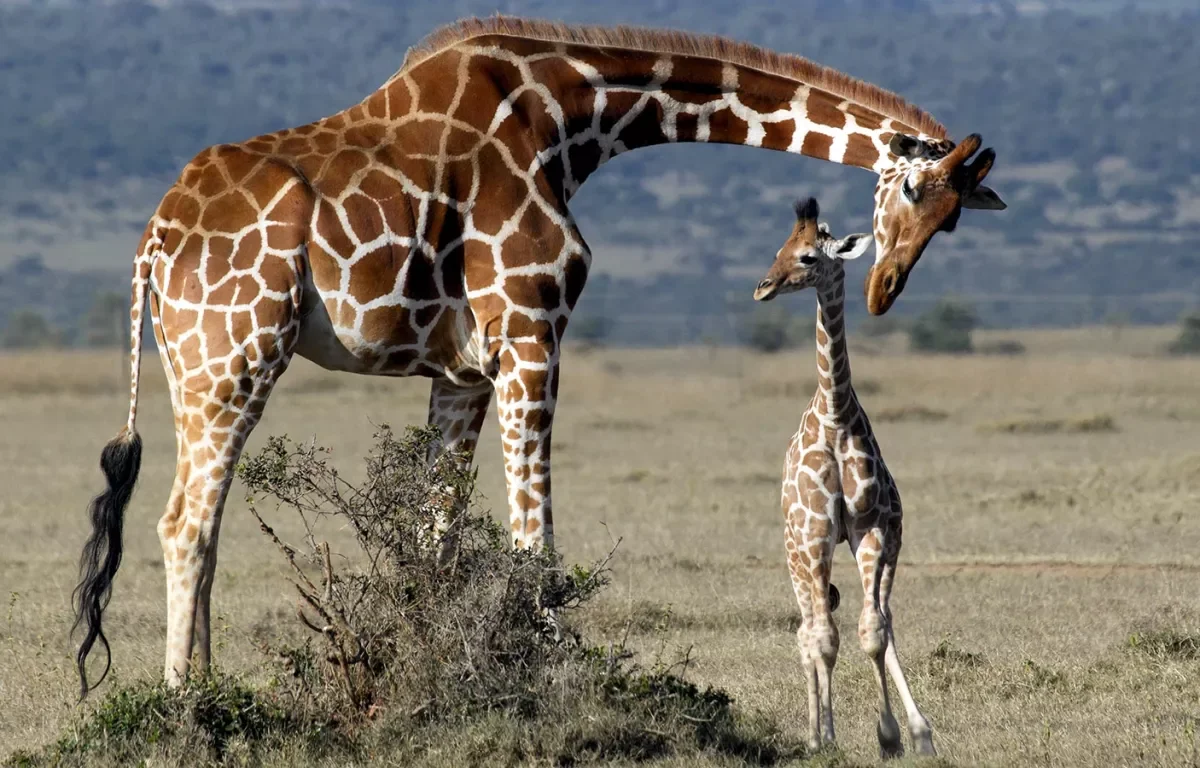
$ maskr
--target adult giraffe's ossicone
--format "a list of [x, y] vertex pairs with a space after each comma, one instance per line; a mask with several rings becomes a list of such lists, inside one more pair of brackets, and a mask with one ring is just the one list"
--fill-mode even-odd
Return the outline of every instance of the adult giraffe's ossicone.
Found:
[[[188, 163], [151, 218], [134, 261], [131, 410], [126, 429], [104, 452], [109, 488], [92, 506], [94, 531], [85, 551], [76, 608], [87, 633], [77, 658], [84, 694], [89, 689], [84, 663], [94, 641], [104, 639], [100, 621], [120, 559], [121, 518], [137, 473], [135, 415], [142, 305], [146, 298], [174, 409], [178, 451], [174, 487], [159, 529], [169, 586], [165, 678], [178, 684], [193, 665], [209, 665], [209, 607], [221, 514], [240, 453], [280, 375], [296, 353], [330, 369], [377, 375], [432, 377], [429, 420], [442, 429], [445, 445], [473, 451], [493, 391], [498, 405], [513, 540], [517, 546], [552, 545], [550, 450], [562, 337], [589, 270], [590, 255], [566, 205], [586, 178], [615, 154], [668, 141], [734, 143], [796, 153], [875, 170], [881, 177], [875, 233], [881, 244], [876, 276], [895, 260], [902, 280], [929, 236], [974, 200], [991, 195], [962, 169], [968, 152], [955, 150], [940, 123], [893, 94], [809, 61], [718, 38], [667, 31], [580, 27], [499, 17], [468, 20], [442, 29], [408, 52], [400, 71], [362, 102], [315, 123], [205, 150]], [[908, 178], [923, 191], [911, 202], [897, 202], [896, 193]]]

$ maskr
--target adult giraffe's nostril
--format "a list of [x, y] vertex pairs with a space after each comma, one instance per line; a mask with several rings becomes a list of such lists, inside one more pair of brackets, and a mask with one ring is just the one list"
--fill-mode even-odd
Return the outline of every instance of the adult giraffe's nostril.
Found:
[[896, 289], [898, 284], [898, 273], [894, 268], [888, 272], [882, 277], [883, 287], [887, 295], [894, 295]]

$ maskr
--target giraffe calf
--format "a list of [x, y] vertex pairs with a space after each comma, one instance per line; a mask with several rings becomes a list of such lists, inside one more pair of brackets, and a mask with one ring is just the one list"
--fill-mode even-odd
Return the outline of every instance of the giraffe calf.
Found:
[[889, 599], [901, 544], [902, 510], [898, 489], [885, 465], [867, 417], [853, 390], [845, 336], [844, 261], [859, 257], [872, 243], [871, 235], [855, 234], [836, 240], [825, 224], [818, 224], [818, 203], [812, 197], [796, 204], [797, 222], [753, 296], [762, 302], [784, 293], [815, 287], [818, 303], [816, 334], [818, 387], [787, 449], [782, 490], [786, 549], [791, 578], [803, 619], [797, 635], [808, 691], [810, 748], [834, 743], [831, 679], [839, 647], [839, 635], [832, 614], [840, 599], [830, 580], [834, 550], [839, 542], [846, 539], [856, 560], [864, 594], [858, 629], [859, 645], [872, 661], [880, 695], [877, 735], [883, 758], [903, 754], [900, 732], [890, 706], [887, 679], [890, 672], [906, 711], [914, 749], [920, 754], [935, 754], [929, 724], [916, 706], [901, 669], [895, 647]]

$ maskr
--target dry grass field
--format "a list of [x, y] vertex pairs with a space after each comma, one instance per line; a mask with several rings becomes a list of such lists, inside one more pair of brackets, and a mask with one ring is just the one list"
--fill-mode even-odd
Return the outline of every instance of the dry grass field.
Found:
[[[1016, 333], [1029, 352], [1019, 357], [925, 357], [886, 352], [901, 338], [856, 343], [853, 372], [905, 501], [905, 539], [893, 602], [900, 656], [943, 758], [955, 765], [1197, 765], [1200, 678], [1200, 361], [1156, 356], [1172, 332], [1166, 328]], [[785, 571], [778, 489], [783, 451], [811, 392], [814, 365], [810, 348], [767, 357], [734, 349], [568, 351], [555, 438], [555, 535], [570, 561], [599, 558], [620, 538], [613, 585], [587, 616], [599, 636], [614, 636], [632, 619], [634, 645], [692, 647], [694, 680], [726, 687], [743, 708], [762, 712], [801, 736], [808, 714], [794, 634], [798, 614]], [[66, 634], [88, 499], [100, 488], [99, 451], [125, 419], [127, 382], [121, 355], [106, 353], [0, 356], [0, 756], [54, 739], [73, 714], [76, 683]], [[160, 676], [166, 601], [155, 525], [171, 484], [173, 444], [168, 401], [156, 356], [148, 357], [139, 426], [147, 446], [139, 487], [126, 519], [126, 555], [107, 617], [119, 681]], [[299, 360], [285, 378], [251, 444], [253, 450], [269, 435], [315, 436], [352, 475], [370, 443], [373, 424], [423, 422], [428, 389], [426, 380], [381, 380], [330, 374]], [[256, 639], [296, 631], [286, 568], [246, 511], [241, 485], [235, 485], [224, 520], [213, 610], [218, 664], [253, 675], [264, 674]], [[859, 587], [844, 547], [834, 576], [842, 591], [842, 650], [833, 685], [839, 741], [853, 764], [876, 762], [873, 682], [855, 638]], [[488, 421], [479, 453], [480, 489], [492, 507], [503, 506], [503, 481], [494, 421]], [[281, 534], [296, 534], [295, 522], [279, 517]], [[345, 535], [329, 530], [335, 551]]]

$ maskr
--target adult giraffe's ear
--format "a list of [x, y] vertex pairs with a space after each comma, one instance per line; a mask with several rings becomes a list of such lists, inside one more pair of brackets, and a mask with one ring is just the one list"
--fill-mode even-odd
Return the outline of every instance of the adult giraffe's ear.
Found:
[[832, 242], [826, 252], [832, 257], [844, 260], [851, 260], [857, 258], [867, 251], [874, 242], [873, 235], [865, 233], [856, 233]]
[[962, 208], [985, 210], [1004, 210], [1008, 207], [997, 194], [990, 187], [979, 185], [962, 196]]
[[895, 132], [889, 141], [889, 148], [890, 152], [898, 157], [908, 159], [914, 159], [923, 156], [927, 146], [918, 138], [903, 133]]

